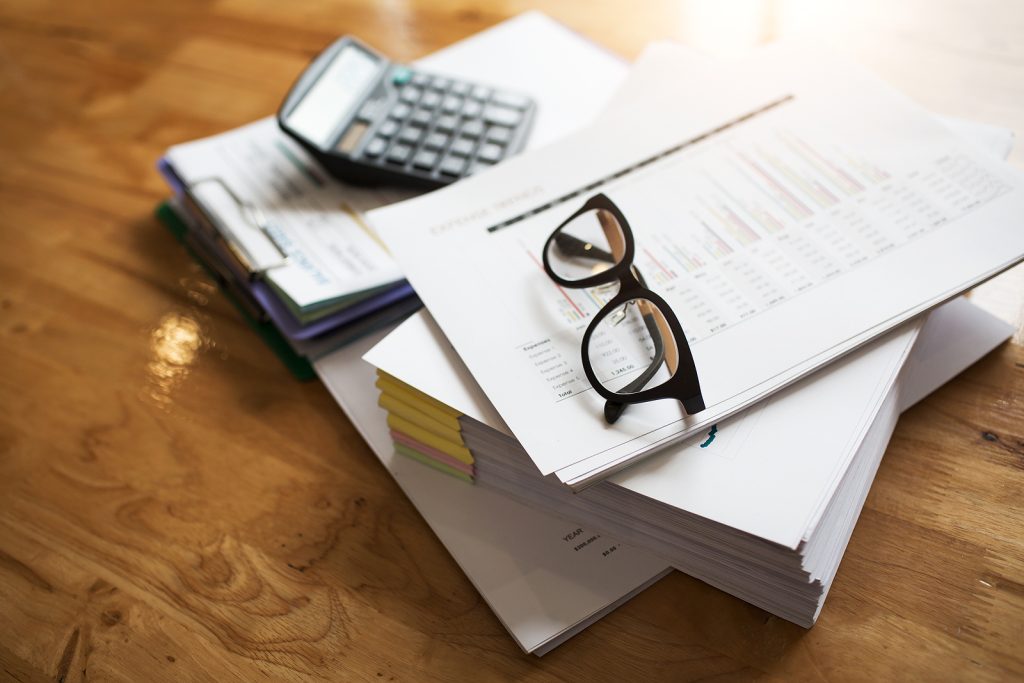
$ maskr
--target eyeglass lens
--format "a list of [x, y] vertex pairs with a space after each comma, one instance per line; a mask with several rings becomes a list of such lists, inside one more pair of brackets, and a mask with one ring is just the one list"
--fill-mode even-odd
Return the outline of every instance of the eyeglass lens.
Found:
[[576, 281], [597, 275], [620, 262], [625, 254], [625, 237], [621, 227], [612, 213], [603, 209], [594, 209], [577, 216], [558, 229], [548, 246], [547, 261], [555, 275], [567, 281]]
[[656, 304], [646, 299], [640, 298], [606, 311], [596, 324], [585, 351], [598, 381], [609, 391], [622, 395], [635, 393], [658, 386], [673, 376], [678, 367], [678, 350], [664, 315]]

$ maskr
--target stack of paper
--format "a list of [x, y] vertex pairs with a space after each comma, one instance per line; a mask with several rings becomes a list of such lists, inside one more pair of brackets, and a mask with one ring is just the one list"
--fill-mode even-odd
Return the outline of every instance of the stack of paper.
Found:
[[299, 146], [284, 135], [271, 117], [211, 138], [171, 147], [159, 167], [177, 195], [170, 207], [178, 221], [176, 234], [216, 276], [254, 323], [276, 330], [277, 348], [299, 376], [313, 376], [310, 367], [299, 359], [312, 360], [383, 325], [403, 318], [420, 306], [391, 257], [362, 221], [361, 212], [405, 195], [349, 187], [327, 176]]
[[[679, 548], [653, 539], [660, 532], [675, 537], [677, 517], [728, 534], [729, 521], [685, 512], [706, 469], [683, 472], [693, 485], [674, 496], [623, 476], [575, 497], [541, 479], [477, 384], [426, 316], [416, 316], [373, 354], [393, 376], [379, 377], [359, 358], [384, 337], [386, 328], [329, 354], [328, 320], [365, 321], [352, 337], [384, 322], [369, 315], [389, 296], [399, 299], [408, 291], [364, 236], [359, 212], [397, 197], [349, 191], [338, 194], [317, 185], [318, 170], [264, 121], [230, 134], [173, 150], [164, 169], [180, 194], [175, 208], [189, 223], [172, 228], [209, 266], [241, 309], [266, 322], [259, 328], [266, 338], [315, 358], [315, 369], [349, 417], [522, 648], [541, 655], [677, 566], [751, 600], [765, 581], [749, 581], [735, 590], [724, 582], [733, 574], [719, 568], [737, 548], [758, 546], [758, 539], [742, 533], [724, 543], [707, 567], [681, 562]], [[534, 148], [559, 138], [598, 113], [625, 73], [617, 59], [539, 14], [531, 12], [423, 60], [422, 66], [534, 94], [541, 106], [531, 142]], [[898, 380], [894, 379], [915, 332], [885, 343], [894, 357], [873, 363], [874, 403], [854, 406], [864, 430], [881, 437], [825, 459], [837, 466], [833, 507], [844, 507], [845, 516], [826, 510], [804, 530], [831, 543], [821, 560], [799, 550], [790, 554], [826, 568], [845, 543], [891, 426], [896, 393], [908, 405], [964, 368], [1004, 336], [1004, 329], [966, 304], [956, 304], [931, 317]], [[358, 272], [330, 270], [339, 281], [317, 277], [301, 257], [327, 228], [338, 231], [336, 245], [356, 244], [375, 266]], [[735, 425], [722, 423], [705, 451], [734, 464], [732, 474], [743, 477], [754, 452]], [[777, 601], [781, 610], [802, 611], [816, 593], [782, 575], [768, 578], [791, 591]], [[287, 227], [298, 236], [292, 245], [280, 231], [297, 205], [311, 220]], [[614, 487], [610, 500], [577, 505], [575, 500]], [[822, 431], [801, 424], [799, 443], [810, 443]], [[602, 532], [621, 527], [634, 543], [628, 546]], [[376, 380], [384, 393], [383, 403], [395, 411], [390, 420], [377, 406]], [[769, 548], [757, 571], [780, 556]], [[643, 508], [657, 524], [636, 524]], [[988, 138], [1005, 145], [1005, 136], [998, 130]], [[303, 191], [295, 195], [281, 191], [293, 183]], [[728, 467], [707, 467], [727, 478]], [[408, 354], [399, 362], [388, 349]], [[324, 204], [301, 205], [310, 196]], [[177, 216], [164, 211], [162, 217], [173, 223]], [[779, 485], [769, 478], [763, 490]], [[464, 478], [478, 475], [477, 486]], [[481, 453], [474, 466], [466, 460]]]
[[[960, 299], [932, 313], [913, 352], [917, 326], [898, 333], [850, 357], [741, 416], [718, 425], [691, 442], [667, 450], [577, 495], [553, 479], [541, 476], [429, 317], [421, 312], [403, 324], [365, 357], [378, 368], [378, 384], [396, 451], [451, 473], [451, 469], [437, 453], [464, 453], [476, 459], [476, 484], [606, 533], [661, 556], [672, 566], [796, 623], [810, 627], [820, 611], [899, 413], [952, 376], [948, 368], [963, 368], [1012, 334], [1012, 328]], [[960, 340], [955, 346], [944, 343], [951, 335]]]
[[376, 385], [380, 392], [379, 405], [388, 412], [387, 422], [395, 452], [421, 462], [460, 479], [472, 482], [475, 476], [474, 458], [463, 435], [461, 420], [464, 416], [460, 411], [378, 369]]
[[[775, 49], [744, 65], [688, 66], [671, 47], [649, 51], [620, 93], [621, 105], [587, 130], [445, 190], [369, 213], [370, 222], [386, 240], [438, 324], [421, 315], [401, 327], [366, 357], [383, 372], [377, 378], [397, 451], [530, 505], [594, 527], [665, 557], [670, 564], [798, 624], [812, 625], [824, 601], [899, 412], [919, 391], [900, 379], [922, 323], [913, 317], [1024, 257], [1024, 235], [1017, 224], [1024, 205], [1024, 181], [865, 74], [827, 59]], [[708, 410], [689, 417], [672, 401], [634, 406], [611, 427], [578, 362], [582, 333], [608, 296], [598, 292], [571, 293], [553, 285], [538, 265], [550, 231], [597, 190], [612, 196], [629, 217], [639, 246], [636, 262], [683, 320], [703, 384]], [[959, 301], [932, 318], [964, 317], [954, 326], [976, 333], [969, 346], [986, 351], [1010, 334], [1007, 327]], [[739, 85], [725, 92], [715, 87], [721, 80]], [[424, 229], [403, 229], [415, 218]]]
[[[573, 521], [532, 508], [483, 487], [473, 486], [394, 452], [384, 413], [378, 408], [376, 394], [368, 389], [374, 381], [373, 368], [360, 359], [383, 335], [379, 332], [316, 361], [316, 370], [336, 400], [483, 598], [522, 649], [542, 656], [671, 571], [668, 563], [653, 553], [622, 544], [607, 535]], [[581, 540], [593, 539], [581, 548]]]

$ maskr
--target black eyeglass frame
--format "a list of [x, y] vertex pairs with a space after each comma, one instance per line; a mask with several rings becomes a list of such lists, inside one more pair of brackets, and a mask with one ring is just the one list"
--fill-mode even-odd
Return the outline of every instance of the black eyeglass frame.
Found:
[[[602, 192], [590, 198], [575, 212], [556, 227], [545, 243], [542, 254], [543, 267], [548, 276], [561, 287], [583, 289], [618, 282], [620, 291], [599, 310], [584, 332], [581, 352], [584, 372], [595, 391], [612, 404], [634, 404], [666, 399], [675, 399], [681, 402], [687, 414], [698, 413], [706, 409], [697, 371], [685, 333], [676, 315], [665, 300], [642, 283], [633, 266], [635, 251], [635, 240], [627, 219], [615, 203]], [[676, 344], [677, 354], [677, 367], [672, 376], [660, 385], [633, 393], [615, 393], [604, 387], [594, 373], [587, 351], [590, 339], [601, 320], [619, 308], [639, 299], [648, 300], [657, 307], [667, 324]], [[600, 273], [577, 280], [566, 280], [556, 274], [549, 261], [552, 243], [566, 225], [587, 212], [601, 210], [609, 212], [617, 221], [623, 236], [623, 257], [616, 263]], [[656, 357], [664, 352], [656, 348]], [[609, 406], [605, 406], [606, 417], [609, 413]]]

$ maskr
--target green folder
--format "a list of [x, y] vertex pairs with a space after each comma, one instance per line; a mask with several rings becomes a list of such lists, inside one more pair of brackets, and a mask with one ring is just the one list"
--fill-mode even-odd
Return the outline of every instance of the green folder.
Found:
[[187, 250], [190, 254], [217, 282], [222, 292], [241, 314], [247, 323], [263, 340], [297, 379], [304, 381], [314, 379], [316, 375], [310, 362], [294, 351], [273, 324], [257, 320], [240, 299], [242, 295], [231, 293], [229, 284], [218, 273], [215, 267], [209, 263], [187, 242], [188, 227], [177, 214], [168, 202], [162, 202], [156, 209], [156, 216], [161, 222]]

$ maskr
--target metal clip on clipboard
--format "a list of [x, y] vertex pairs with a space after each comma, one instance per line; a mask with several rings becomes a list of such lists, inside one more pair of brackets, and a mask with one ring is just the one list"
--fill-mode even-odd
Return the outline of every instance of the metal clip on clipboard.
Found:
[[[263, 210], [252, 202], [242, 198], [221, 177], [212, 176], [193, 181], [187, 191], [191, 200], [207, 209], [203, 212], [215, 221], [217, 230], [227, 247], [242, 267], [248, 272], [250, 279], [262, 278], [267, 271], [284, 266], [288, 261], [288, 252], [275, 238], [269, 222]], [[248, 234], [240, 234], [225, 217], [223, 210], [218, 210], [218, 205], [223, 209], [223, 202], [219, 202], [206, 191], [196, 192], [203, 185], [218, 187], [232, 202], [242, 223], [252, 232]], [[262, 239], [253, 240], [257, 233]]]

